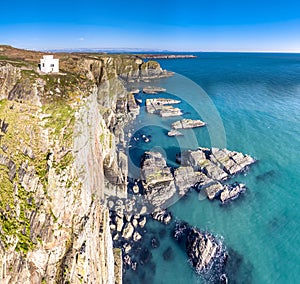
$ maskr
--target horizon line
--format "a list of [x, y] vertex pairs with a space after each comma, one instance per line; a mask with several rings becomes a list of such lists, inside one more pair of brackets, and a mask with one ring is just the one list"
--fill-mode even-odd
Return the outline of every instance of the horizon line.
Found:
[[40, 51], [53, 51], [57, 52], [70, 50], [68, 51], [89, 51], [87, 50], [100, 52], [103, 51], [116, 51], [123, 52], [121, 51], [127, 52], [125, 51], [131, 52], [129, 51], [144, 52], [164, 52], [164, 53], [168, 52], [181, 53], [179, 52], [186, 53], [190, 53], [194, 52], [199, 53], [207, 53], [211, 52], [216, 53], [285, 53], [300, 54], [300, 50], [175, 50], [150, 48], [146, 48], [122, 47], [123, 48], [107, 47], [103, 48], [97, 47], [80, 47], [76, 48], [51, 48], [45, 49], [47, 48], [39, 49], [37, 48], [33, 50]]
[[[11, 45], [11, 47], [16, 48], [27, 50], [45, 52], [57, 52], [55, 53], [62, 52], [81, 52], [79, 51], [86, 52], [90, 51], [105, 52], [145, 52], [150, 53], [148, 52], [173, 53], [171, 52], [178, 53], [279, 53], [296, 54], [300, 54], [300, 50], [192, 50], [194, 49], [188, 50], [172, 50], [160, 48], [150, 48], [128, 47], [83, 47], [73, 48], [75, 47], [67, 48], [69, 47], [63, 48], [34, 48], [18, 47]], [[0, 45], [5, 45], [4, 43]]]
[[128, 48], [62, 48], [64, 49], [58, 48], [59, 49], [54, 48], [52, 49], [33, 49], [37, 51], [54, 52], [68, 52], [66, 51], [73, 52], [85, 52], [92, 51], [112, 53], [113, 52], [143, 52], [148, 53], [152, 52], [163, 53], [277, 53], [296, 54], [300, 54], [300, 51], [274, 50], [235, 50], [231, 51], [227, 50], [168, 50], [150, 49]]

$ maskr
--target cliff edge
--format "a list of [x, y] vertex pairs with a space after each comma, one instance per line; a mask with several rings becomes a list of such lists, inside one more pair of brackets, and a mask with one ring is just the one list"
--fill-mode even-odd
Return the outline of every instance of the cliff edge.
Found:
[[57, 74], [41, 74], [37, 68], [37, 64], [43, 53], [17, 49], [7, 46], [0, 46], [0, 283], [121, 283], [122, 269], [120, 252], [113, 249], [109, 225], [109, 213], [105, 205], [106, 196], [127, 196], [127, 156], [122, 152], [117, 151], [117, 144], [121, 145], [125, 144], [123, 130], [124, 124], [138, 113], [138, 108], [132, 96], [124, 86], [124, 81], [147, 79], [168, 75], [155, 61], [144, 62], [136, 56], [124, 55], [90, 54], [55, 54], [60, 60], [61, 72]]

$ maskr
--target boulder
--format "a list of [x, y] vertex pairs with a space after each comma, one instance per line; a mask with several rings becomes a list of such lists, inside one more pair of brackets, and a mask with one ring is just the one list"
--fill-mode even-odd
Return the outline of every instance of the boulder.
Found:
[[113, 234], [113, 241], [118, 241], [119, 239], [119, 235], [117, 232], [114, 236]]
[[132, 197], [131, 199], [126, 199], [125, 204], [125, 209], [128, 215], [129, 214], [130, 214], [133, 210], [135, 206], [135, 201]]
[[148, 210], [146, 206], [142, 206], [139, 213], [141, 215], [145, 215], [146, 214]]
[[123, 238], [128, 240], [129, 239], [133, 236], [134, 230], [134, 229], [133, 225], [129, 222], [127, 223], [126, 224], [122, 232], [122, 236]]
[[209, 199], [212, 200], [220, 195], [220, 194], [223, 190], [224, 189], [223, 185], [220, 182], [216, 182], [204, 188], [206, 194]]
[[161, 153], [157, 152], [145, 152], [142, 159], [141, 166], [141, 177], [143, 181], [144, 185], [149, 186], [154, 185], [157, 183], [165, 182], [169, 182], [173, 180], [173, 176], [169, 167], [167, 167], [166, 161], [163, 157]]
[[151, 215], [153, 219], [165, 224], [169, 224], [171, 222], [172, 216], [170, 212], [165, 209], [163, 209], [157, 208]]
[[134, 226], [135, 229], [138, 225], [138, 220], [137, 219], [133, 219], [132, 221], [132, 225]]
[[124, 224], [123, 219], [123, 218], [117, 215], [116, 214], [115, 220], [116, 228], [117, 232], [121, 232]]
[[130, 255], [126, 254], [123, 258], [123, 263], [126, 265], [130, 266], [131, 264], [131, 260], [132, 262]]
[[132, 215], [130, 214], [125, 214], [125, 220], [128, 222], [130, 222], [132, 218]]
[[130, 251], [132, 247], [131, 246], [129, 243], [125, 243], [123, 246], [125, 254], [128, 254]]
[[223, 204], [228, 201], [236, 199], [240, 194], [246, 190], [246, 186], [244, 184], [240, 184], [236, 183], [232, 185], [227, 185], [225, 186], [223, 191], [221, 192], [220, 199]]
[[133, 192], [136, 194], [140, 193], [139, 192], [139, 187], [136, 183], [133, 187]]
[[146, 223], [146, 219], [147, 220], [145, 216], [143, 217], [142, 217], [138, 224], [139, 224], [139, 225], [142, 229], [145, 225]]
[[134, 232], [133, 237], [133, 241], [137, 242], [138, 241], [142, 239], [141, 233], [140, 235], [138, 232]]

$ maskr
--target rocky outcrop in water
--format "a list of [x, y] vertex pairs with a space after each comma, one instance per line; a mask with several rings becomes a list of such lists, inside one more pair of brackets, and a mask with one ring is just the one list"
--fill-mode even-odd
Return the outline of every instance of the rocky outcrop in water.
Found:
[[181, 110], [172, 106], [169, 105], [172, 104], [176, 104], [180, 103], [180, 101], [171, 99], [161, 98], [158, 98], [154, 99], [146, 99], [146, 108], [147, 112], [160, 115], [162, 117], [166, 117], [179, 116], [183, 114]]
[[177, 121], [173, 123], [172, 124], [172, 128], [176, 130], [177, 129], [187, 129], [201, 127], [205, 126], [205, 124], [204, 122], [200, 120], [184, 119], [183, 120]]
[[186, 249], [188, 257], [196, 271], [200, 273], [209, 270], [213, 266], [213, 262], [217, 260], [223, 262], [226, 258], [226, 254], [224, 249], [221, 243], [217, 241], [215, 237], [209, 233], [205, 233], [195, 228], [188, 229], [186, 240]]
[[146, 197], [149, 201], [154, 207], [160, 207], [165, 206], [167, 201], [173, 197], [176, 192], [176, 189], [173, 175], [171, 171], [171, 168], [167, 166], [166, 161], [163, 157], [161, 153], [157, 152], [146, 152], [142, 160], [141, 165], [141, 179], [143, 182], [144, 193]]
[[143, 88], [143, 93], [148, 94], [157, 94], [161, 92], [166, 92], [166, 89], [161, 87], [149, 86]]
[[200, 273], [205, 276], [205, 274], [213, 274], [208, 277], [210, 278], [219, 281], [221, 276], [224, 277], [224, 271], [227, 257], [227, 253], [221, 241], [211, 234], [207, 232], [202, 231], [197, 228], [192, 227], [185, 222], [180, 222], [180, 221], [176, 223], [175, 228], [173, 234], [174, 238], [182, 245], [185, 250], [189, 260], [195, 269], [197, 273]]
[[142, 158], [141, 167], [141, 179], [145, 195], [149, 202], [155, 207], [161, 207], [165, 208], [171, 204], [177, 198], [184, 195], [191, 188], [196, 188], [198, 191], [203, 190], [209, 199], [220, 199], [222, 203], [237, 198], [239, 194], [246, 190], [245, 185], [236, 183], [227, 186], [223, 182], [239, 172], [246, 170], [248, 166], [256, 161], [249, 156], [234, 151], [230, 151], [226, 149], [212, 149], [200, 148], [197, 150], [190, 150], [182, 152], [177, 158], [178, 162], [182, 165], [175, 169], [168, 166], [164, 157], [158, 152], [146, 152]]
[[183, 136], [183, 134], [177, 130], [172, 130], [168, 132], [168, 136], [170, 137], [179, 136]]

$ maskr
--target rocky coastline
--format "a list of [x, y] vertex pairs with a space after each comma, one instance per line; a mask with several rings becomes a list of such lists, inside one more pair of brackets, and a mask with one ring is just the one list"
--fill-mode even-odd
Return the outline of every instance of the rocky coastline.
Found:
[[[0, 61], [0, 165], [1, 196], [0, 209], [0, 283], [122, 283], [124, 250], [113, 246], [111, 220], [117, 220], [110, 209], [110, 200], [127, 199], [127, 157], [125, 153], [124, 125], [135, 118], [140, 110], [133, 93], [127, 91], [124, 82], [136, 82], [171, 76], [170, 72], [163, 70], [158, 63], [152, 61], [144, 62], [141, 58], [131, 55], [81, 54], [69, 54], [59, 53], [55, 55], [60, 61], [60, 72], [55, 74], [41, 74], [38, 70], [38, 64], [44, 53], [18, 49], [8, 46], [0, 46], [1, 56]], [[137, 243], [140, 239], [139, 230], [143, 231], [146, 220], [142, 209], [139, 216], [126, 217], [136, 228], [132, 235]], [[126, 223], [122, 235], [124, 239], [131, 237], [132, 227]], [[125, 205], [129, 213], [131, 205], [130, 199]]]
[[[147, 222], [149, 217], [165, 225], [168, 230], [173, 231], [174, 239], [181, 243], [184, 238], [184, 249], [191, 264], [197, 273], [202, 275], [214, 273], [215, 280], [226, 284], [228, 280], [225, 272], [226, 260], [228, 255], [225, 245], [209, 232], [204, 232], [186, 223], [173, 220], [172, 214], [167, 208], [182, 197], [192, 191], [197, 193], [202, 192], [210, 200], [217, 200], [223, 205], [237, 198], [247, 189], [246, 185], [237, 182], [229, 183], [227, 181], [248, 170], [251, 165], [256, 162], [252, 157], [238, 152], [215, 148], [208, 149], [199, 147], [198, 149], [186, 150], [176, 155], [177, 167], [168, 165], [165, 157], [159, 152], [146, 152], [141, 156], [140, 175], [139, 179], [129, 182], [130, 197], [122, 201], [111, 201], [111, 227], [115, 245], [123, 250], [124, 274], [129, 269], [134, 271], [145, 265], [156, 265], [151, 260], [151, 250], [160, 246], [155, 237], [152, 238], [150, 247], [144, 247], [144, 243], [147, 238]], [[181, 103], [177, 100], [156, 97], [158, 98], [146, 99], [146, 112], [158, 114], [163, 117], [161, 113], [166, 106]], [[184, 134], [177, 130], [206, 126], [205, 122], [199, 120], [183, 119], [172, 123], [168, 136], [180, 136]], [[145, 94], [150, 93], [156, 95], [167, 90], [156, 87], [148, 87], [141, 91]], [[167, 259], [172, 254], [170, 250], [163, 253]], [[180, 233], [183, 223], [185, 229]]]
[[[144, 62], [140, 57], [132, 55], [57, 54], [63, 71], [59, 74], [41, 75], [36, 69], [42, 53], [20, 50], [1, 45], [0, 50], [3, 54], [0, 60], [0, 132], [1, 136], [0, 145], [1, 183], [5, 190], [1, 191], [0, 270], [0, 280], [6, 283], [92, 283], [122, 283], [122, 275], [129, 270], [135, 270], [144, 265], [156, 266], [151, 259], [151, 249], [160, 248], [158, 238], [146, 231], [149, 218], [164, 224], [165, 228], [161, 233], [172, 232], [179, 245], [183, 244], [188, 258], [198, 274], [206, 273], [218, 266], [216, 277], [227, 279], [223, 274], [227, 255], [225, 247], [215, 236], [183, 222], [177, 223], [168, 207], [190, 192], [203, 192], [209, 200], [217, 200], [222, 204], [235, 199], [246, 189], [246, 185], [235, 182], [229, 184], [228, 180], [245, 171], [256, 161], [248, 155], [224, 149], [211, 149], [201, 148], [184, 151], [177, 154], [177, 165], [168, 165], [166, 158], [160, 152], [148, 151], [141, 158], [140, 178], [133, 180], [128, 178], [128, 163], [125, 149], [129, 145], [123, 128], [138, 116], [141, 110], [134, 94], [142, 92], [137, 87], [127, 91], [126, 85], [171, 76], [172, 72], [164, 71], [156, 61]], [[168, 136], [176, 136], [182, 134], [176, 129], [182, 129], [205, 126], [205, 121], [184, 119], [175, 123]], [[154, 105], [162, 113], [172, 114], [180, 111], [166, 105], [178, 103], [156, 98]], [[149, 87], [144, 93], [155, 94], [166, 91], [159, 87]], [[172, 259], [172, 248], [163, 251], [164, 259]], [[150, 139], [146, 134], [141, 137], [146, 143]], [[23, 121], [26, 127], [20, 127], [18, 121]], [[146, 239], [150, 241], [150, 247], [143, 243]]]

